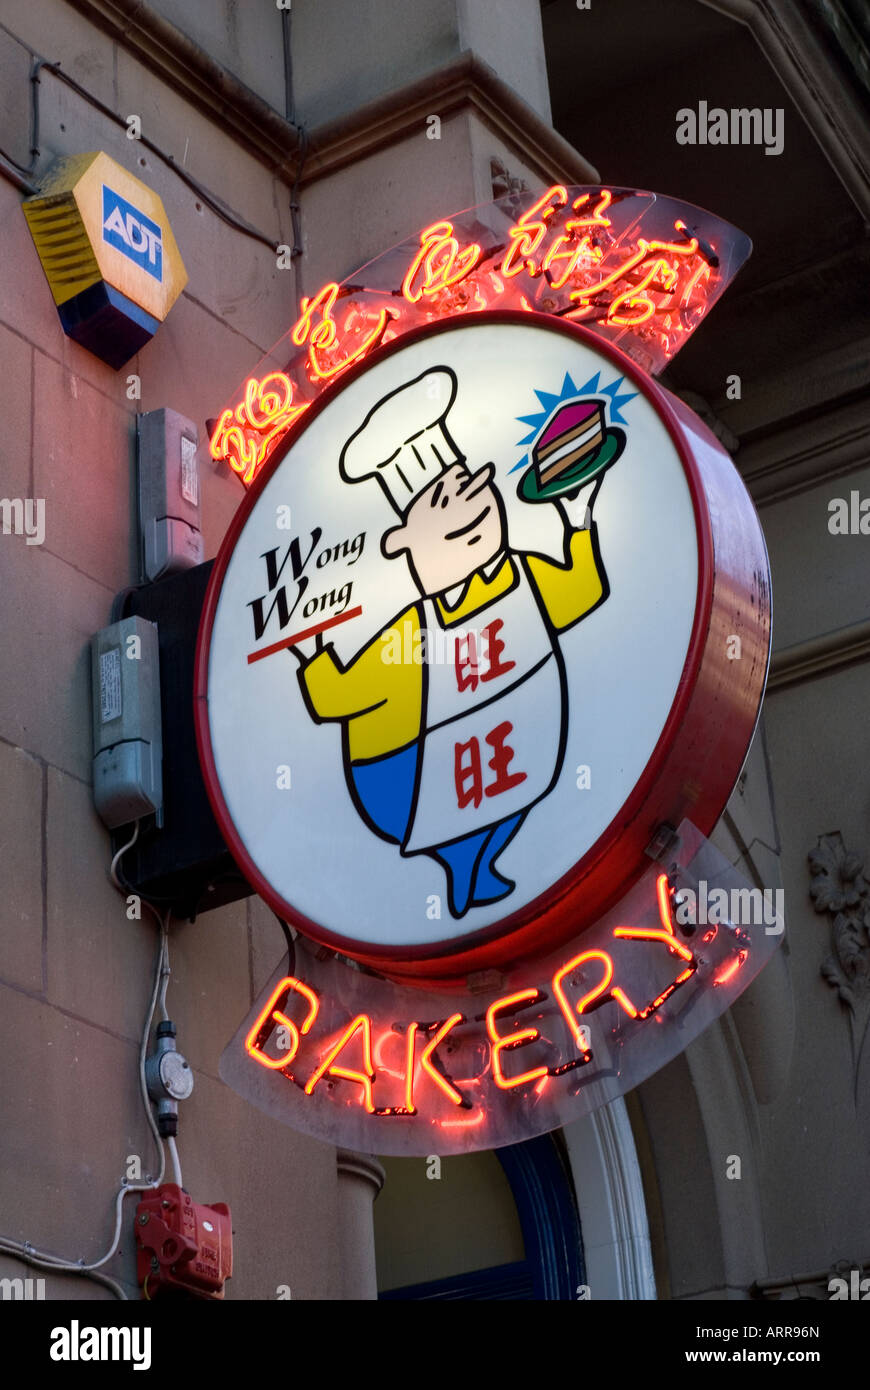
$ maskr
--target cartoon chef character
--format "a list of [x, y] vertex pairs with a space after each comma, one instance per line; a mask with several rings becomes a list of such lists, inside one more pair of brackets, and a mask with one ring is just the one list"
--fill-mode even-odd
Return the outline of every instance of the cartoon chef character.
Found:
[[[564, 524], [563, 556], [559, 560], [509, 549], [504, 502], [495, 484], [492, 461], [472, 470], [451, 435], [446, 422], [458, 388], [452, 369], [438, 365], [378, 401], [342, 449], [339, 471], [346, 483], [365, 485], [376, 478], [400, 519], [382, 538], [382, 553], [409, 568], [420, 597], [346, 665], [319, 636], [315, 655], [295, 647], [303, 695], [313, 720], [341, 722], [346, 781], [359, 814], [377, 835], [398, 845], [403, 856], [427, 854], [446, 869], [449, 910], [454, 917], [508, 896], [516, 885], [494, 867], [531, 808], [552, 789], [561, 771], [567, 732], [567, 688], [558, 637], [606, 600], [608, 589], [589, 509], [605, 468], [621, 450], [620, 431], [605, 429], [603, 401], [563, 404], [542, 431], [519, 490], [526, 500], [556, 502]], [[416, 654], [416, 659], [385, 660], [388, 651]]]

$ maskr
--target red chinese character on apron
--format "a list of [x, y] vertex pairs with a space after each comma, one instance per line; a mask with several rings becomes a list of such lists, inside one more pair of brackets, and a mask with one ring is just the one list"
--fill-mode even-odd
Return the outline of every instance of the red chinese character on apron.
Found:
[[560, 662], [526, 573], [517, 559], [511, 559], [516, 582], [512, 588], [462, 624], [444, 628], [432, 599], [424, 599], [426, 666], [421, 755], [415, 804], [403, 848], [409, 854], [442, 845], [502, 821], [528, 808], [549, 790], [558, 771], [562, 745], [563, 700]]

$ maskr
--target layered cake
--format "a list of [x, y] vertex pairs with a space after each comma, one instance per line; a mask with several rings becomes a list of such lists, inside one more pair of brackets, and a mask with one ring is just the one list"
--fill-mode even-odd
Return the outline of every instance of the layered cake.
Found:
[[600, 401], [588, 399], [581, 401], [569, 402], [556, 411], [534, 446], [533, 459], [540, 487], [544, 486], [596, 452], [604, 441], [604, 404]]

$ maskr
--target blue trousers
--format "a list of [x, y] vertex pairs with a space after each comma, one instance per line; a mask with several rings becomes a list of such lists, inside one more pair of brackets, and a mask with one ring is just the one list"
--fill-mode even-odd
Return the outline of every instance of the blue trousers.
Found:
[[[461, 918], [470, 908], [491, 903], [507, 896], [516, 885], [495, 871], [494, 862], [518, 829], [527, 812], [521, 811], [508, 818], [445, 844], [421, 851], [441, 863], [447, 874], [449, 908], [452, 916]], [[351, 764], [353, 790], [366, 815], [381, 835], [399, 844], [404, 840], [411, 816], [419, 750], [415, 744], [401, 751], [370, 762]]]

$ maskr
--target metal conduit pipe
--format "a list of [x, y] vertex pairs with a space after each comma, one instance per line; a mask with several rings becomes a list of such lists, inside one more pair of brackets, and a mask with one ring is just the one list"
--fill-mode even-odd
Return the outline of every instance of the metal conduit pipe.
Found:
[[299, 137], [298, 130], [266, 102], [209, 55], [191, 38], [159, 14], [143, 0], [71, 0], [72, 4], [95, 24], [132, 49], [135, 54], [184, 95], [189, 96], [192, 77], [204, 107], [233, 132], [240, 141], [278, 177], [292, 185], [295, 180]]

